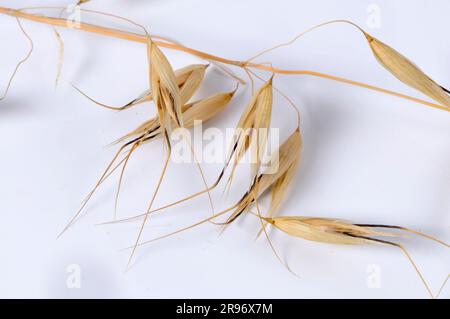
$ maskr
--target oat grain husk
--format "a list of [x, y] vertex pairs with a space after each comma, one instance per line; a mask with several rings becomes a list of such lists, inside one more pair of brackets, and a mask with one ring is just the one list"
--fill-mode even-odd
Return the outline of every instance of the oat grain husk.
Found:
[[446, 107], [450, 108], [450, 96], [447, 90], [438, 84], [428, 76], [417, 66], [397, 51], [391, 47], [367, 33], [363, 32], [374, 55], [380, 64], [398, 79], [407, 85], [421, 92]]

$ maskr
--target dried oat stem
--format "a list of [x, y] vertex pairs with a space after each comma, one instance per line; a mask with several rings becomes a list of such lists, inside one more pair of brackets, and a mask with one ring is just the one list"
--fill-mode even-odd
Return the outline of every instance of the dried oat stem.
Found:
[[[282, 69], [255, 63], [248, 63], [245, 61], [232, 60], [217, 56], [174, 43], [165, 41], [161, 41], [155, 40], [154, 43], [158, 46], [187, 53], [203, 59], [217, 62], [238, 67], [245, 67], [267, 71], [274, 73], [289, 75], [306, 75], [323, 78], [364, 88], [386, 94], [391, 95], [431, 107], [447, 111], [450, 111], [449, 109], [441, 105], [433, 103], [417, 98], [382, 88], [352, 80], [318, 72], [306, 70], [296, 70]], [[94, 33], [119, 39], [147, 44], [148, 40], [147, 35], [144, 35], [86, 23], [80, 23], [78, 30]], [[69, 27], [66, 19], [56, 18], [28, 13], [18, 10], [4, 7], [0, 7], [0, 14], [4, 14], [37, 22], [60, 27]]]
[[30, 57], [34, 49], [34, 44], [31, 38], [25, 30], [19, 18], [16, 18], [17, 23], [23, 34], [25, 36], [29, 43], [30, 47], [25, 57], [17, 63], [15, 68], [9, 79], [6, 87], [3, 94], [0, 98], [0, 101], [6, 98], [7, 95], [11, 86], [12, 82], [16, 75], [21, 65], [25, 63]]

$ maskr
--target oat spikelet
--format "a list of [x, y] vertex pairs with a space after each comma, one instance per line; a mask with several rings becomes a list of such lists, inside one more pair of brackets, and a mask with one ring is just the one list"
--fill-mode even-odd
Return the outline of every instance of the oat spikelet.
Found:
[[412, 230], [403, 227], [386, 225], [355, 224], [336, 219], [294, 216], [284, 216], [282, 217], [266, 218], [262, 217], [263, 220], [289, 235], [312, 241], [333, 244], [349, 245], [370, 244], [377, 243], [397, 247], [404, 253], [413, 267], [431, 297], [434, 298], [432, 291], [412, 258], [406, 249], [401, 244], [383, 239], [379, 239], [376, 237], [386, 237], [391, 238], [404, 236], [400, 233], [387, 232], [374, 230], [380, 228], [391, 230], [393, 229], [418, 235], [430, 239], [449, 248], [449, 245], [431, 236]]
[[183, 104], [187, 103], [199, 88], [204, 78], [206, 70], [209, 65], [207, 64], [193, 64], [195, 65], [190, 65], [176, 71], [175, 74], [177, 82], [180, 89], [181, 99]]
[[170, 123], [170, 118], [174, 121], [178, 127], [183, 127], [182, 112], [182, 102], [179, 88], [177, 84], [174, 72], [168, 60], [159, 48], [149, 39], [147, 46], [147, 51], [150, 69], [150, 81], [153, 98], [161, 125], [163, 130], [171, 130]]
[[418, 67], [416, 65], [401, 54], [389, 46], [365, 32], [363, 31], [374, 54], [379, 63], [397, 78], [407, 85], [421, 92], [436, 101], [449, 108], [450, 108], [450, 96], [446, 90], [430, 78]]
[[233, 91], [224, 93], [218, 93], [211, 96], [186, 105], [183, 114], [183, 118], [185, 122], [185, 127], [193, 127], [195, 121], [207, 121], [214, 117], [226, 107], [229, 103], [237, 90]]
[[[175, 71], [176, 82], [180, 90], [181, 99], [183, 104], [187, 103], [198, 89], [204, 78], [205, 72], [208, 66], [204, 64], [194, 64], [182, 68]], [[145, 102], [151, 101], [153, 100], [152, 91], [151, 89], [146, 90], [137, 97], [125, 104], [120, 106], [114, 106], [105, 104], [97, 101], [89, 96], [77, 87], [73, 85], [74, 88], [85, 97], [97, 105], [108, 109], [121, 111], [128, 109]]]
[[[112, 160], [95, 186], [87, 196], [82, 205], [70, 222], [61, 233], [65, 232], [75, 221], [87, 203], [100, 185], [118, 168], [122, 166], [118, 188], [116, 194], [116, 202], [119, 194], [122, 177], [128, 161], [133, 152], [144, 143], [158, 137], [162, 137], [161, 130], [158, 117], [155, 117], [141, 125], [133, 131], [119, 140], [124, 141], [130, 138], [134, 137], [134, 139], [126, 143], [121, 147]], [[194, 124], [194, 120], [198, 120], [207, 121], [224, 109], [236, 92], [236, 88], [235, 91], [216, 94], [204, 99], [188, 104], [183, 107], [183, 116], [189, 128]], [[116, 166], [112, 166], [116, 162], [118, 157], [127, 146], [132, 147], [126, 154], [125, 158], [120, 161]], [[143, 214], [137, 217], [142, 217], [147, 214]]]
[[[230, 175], [227, 184], [228, 188], [231, 184], [235, 170], [239, 161], [247, 151], [250, 145], [259, 145], [262, 147], [256, 149], [256, 154], [259, 154], [265, 145], [266, 137], [253, 133], [260, 131], [255, 129], [259, 128], [267, 134], [270, 125], [272, 105], [273, 101], [272, 84], [273, 76], [252, 96], [251, 100], [248, 104], [237, 125], [235, 134], [227, 160], [227, 165], [234, 154], [234, 161]], [[260, 165], [260, 157], [251, 159], [255, 164], [252, 168], [252, 172], [255, 177], [258, 168]]]
[[[206, 69], [208, 68], [208, 64], [193, 64], [182, 68], [175, 71], [175, 75], [176, 81], [180, 91], [181, 99], [182, 103], [184, 104], [188, 102], [198, 89], [204, 78]], [[124, 106], [130, 107], [153, 99], [152, 95], [151, 90], [147, 90], [138, 97]]]
[[334, 219], [292, 216], [280, 216], [282, 217], [266, 218], [263, 219], [278, 229], [292, 236], [299, 237], [307, 240], [326, 243], [339, 244], [363, 244], [371, 242], [370, 237], [376, 236], [387, 237], [394, 237], [394, 233], [379, 232], [365, 227], [359, 226], [343, 221]]
[[[89, 193], [87, 198], [80, 209], [64, 231], [70, 226], [80, 213], [95, 191], [104, 180], [123, 163], [122, 176], [127, 162], [133, 151], [142, 144], [157, 137], [162, 137], [161, 127], [159, 123], [159, 118], [156, 117], [146, 122], [123, 138], [124, 141], [128, 138], [134, 137], [134, 139], [125, 143], [116, 154], [115, 156], [92, 191]], [[216, 94], [207, 98], [184, 106], [183, 110], [186, 121], [188, 125], [193, 125], [195, 119], [203, 120], [205, 121], [211, 118], [223, 109], [229, 102], [234, 95], [237, 89], [237, 87], [234, 91], [230, 92]], [[127, 153], [126, 157], [113, 168], [112, 167], [119, 155], [127, 146], [131, 146], [131, 149]], [[191, 196], [178, 202], [183, 202], [189, 199], [210, 191], [208, 187], [205, 191], [203, 191], [195, 196]], [[132, 219], [146, 216], [153, 212], [161, 210], [160, 208], [140, 215]], [[169, 204], [166, 208], [173, 206]], [[119, 186], [116, 197], [120, 188]], [[117, 220], [117, 222], [121, 222], [121, 220]]]
[[[301, 153], [302, 147], [301, 143], [299, 148], [297, 148], [298, 153], [294, 155], [295, 159], [285, 172], [272, 184], [271, 189], [271, 199], [269, 208], [267, 216], [272, 217], [277, 213], [281, 206], [287, 194], [290, 184], [294, 177], [300, 162]], [[262, 228], [258, 233], [255, 239], [259, 237], [264, 230], [266, 225], [262, 223]], [[300, 144], [302, 141], [300, 138]]]
[[272, 113], [273, 95], [273, 91], [272, 87], [273, 75], [266, 84], [266, 88], [262, 90], [257, 99], [256, 103], [254, 125], [254, 134], [252, 137], [251, 145], [253, 149], [251, 153], [253, 158], [251, 162], [252, 164], [252, 170], [251, 174], [252, 178], [256, 177], [260, 168], [262, 159], [266, 148]]
[[[140, 241], [144, 229], [153, 205], [155, 199], [158, 193], [169, 163], [171, 151], [171, 146], [169, 138], [169, 134], [172, 130], [171, 125], [171, 121], [175, 122], [178, 129], [184, 127], [182, 114], [183, 112], [182, 107], [183, 107], [179, 88], [174, 73], [170, 64], [160, 49], [149, 38], [147, 44], [148, 59], [150, 72], [149, 76], [150, 82], [150, 87], [152, 90], [153, 100], [156, 107], [161, 129], [167, 149], [167, 154], [161, 174], [154, 191], [138, 233], [136, 240], [128, 261], [127, 268], [131, 265], [132, 260]], [[203, 172], [199, 164], [197, 164], [206, 189], [208, 188]], [[214, 210], [211, 197], [208, 191], [208, 194], [213, 214]], [[191, 152], [195, 155], [191, 144]]]

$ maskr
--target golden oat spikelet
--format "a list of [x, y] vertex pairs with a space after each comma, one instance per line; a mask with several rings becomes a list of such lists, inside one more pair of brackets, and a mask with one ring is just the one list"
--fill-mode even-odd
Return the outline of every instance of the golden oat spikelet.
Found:
[[[208, 64], [193, 64], [182, 68], [175, 71], [175, 76], [177, 84], [179, 88], [182, 102], [184, 104], [188, 102], [198, 89], [202, 82], [204, 78], [207, 67], [208, 69]], [[128, 107], [142, 103], [153, 99], [152, 95], [151, 90], [147, 90], [138, 97], [132, 101], [127, 104]]]
[[[391, 230], [396, 230], [417, 235], [434, 241], [448, 248], [448, 244], [429, 235], [409, 229], [404, 227], [387, 225], [355, 224], [341, 220], [329, 218], [306, 217], [298, 216], [286, 216], [270, 218], [258, 216], [260, 218], [286, 234], [296, 237], [311, 241], [332, 244], [349, 245], [372, 244], [380, 244], [392, 246], [399, 248], [406, 256], [418, 275], [431, 297], [434, 298], [432, 291], [412, 258], [408, 252], [401, 244], [383, 239], [379, 239], [376, 237], [386, 237], [390, 238], [397, 237], [403, 237], [403, 233], [395, 233]], [[386, 229], [390, 231], [376, 231], [377, 228]]]
[[353, 244], [365, 244], [373, 241], [369, 238], [374, 236], [389, 237], [397, 236], [392, 233], [379, 232], [372, 229], [352, 224], [341, 220], [326, 218], [305, 217], [295, 216], [280, 216], [282, 217], [266, 218], [262, 218], [267, 222], [273, 225], [273, 226], [289, 235], [312, 241], [335, 244], [344, 244], [348, 245]]
[[230, 92], [220, 93], [215, 94], [203, 99], [187, 104], [183, 113], [183, 118], [186, 127], [193, 127], [196, 121], [200, 121], [205, 122], [209, 120], [215, 116], [225, 108], [229, 103], [235, 94], [236, 90]]
[[407, 85], [421, 92], [446, 107], [450, 108], [450, 96], [447, 90], [442, 87], [429, 77], [418, 67], [404, 56], [394, 49], [367, 33], [363, 31], [365, 36], [374, 55], [380, 64], [398, 79]]
[[176, 71], [175, 70], [175, 75], [177, 83], [180, 89], [180, 93], [182, 102], [184, 104], [188, 102], [199, 88], [204, 78], [206, 70], [209, 65], [207, 64], [194, 64], [185, 67]]
[[273, 100], [273, 87], [272, 89], [273, 76], [272, 76], [261, 91], [257, 98], [255, 112], [255, 116], [253, 128], [253, 134], [251, 144], [253, 148], [251, 152], [252, 157], [252, 170], [251, 174], [252, 178], [256, 177], [260, 168], [262, 158], [266, 149], [268, 136], [271, 120]]
[[[239, 161], [247, 151], [250, 145], [260, 145], [260, 148], [256, 147], [255, 155], [259, 154], [265, 143], [257, 140], [267, 141], [267, 136], [261, 136], [258, 133], [259, 129], [265, 130], [265, 134], [267, 134], [270, 124], [273, 99], [273, 87], [272, 85], [273, 77], [271, 77], [252, 97], [240, 119], [236, 127], [236, 130], [226, 163], [227, 166], [234, 154], [234, 160], [231, 172], [227, 182], [228, 188], [231, 184], [235, 170]], [[252, 172], [255, 177], [260, 165], [260, 159], [258, 155], [257, 159], [253, 158], [255, 164], [252, 168]]]
[[[122, 176], [127, 163], [131, 155], [138, 147], [144, 143], [152, 140], [161, 137], [161, 125], [157, 116], [140, 125], [134, 130], [118, 140], [114, 143], [125, 142], [117, 152], [97, 183], [88, 195], [75, 215], [63, 232], [71, 225], [79, 215], [96, 190], [116, 169], [122, 165]], [[206, 98], [183, 106], [183, 116], [188, 128], [193, 126], [195, 120], [206, 121], [210, 119], [216, 115], [227, 106], [237, 90], [237, 88], [230, 92], [218, 93]], [[131, 146], [131, 149], [127, 153], [125, 158], [120, 161], [116, 166], [112, 165], [117, 162], [118, 157], [126, 148]], [[134, 138], [127, 142], [124, 141]]]
[[174, 121], [178, 127], [183, 127], [182, 112], [182, 104], [180, 90], [177, 84], [174, 72], [168, 60], [155, 43], [149, 39], [147, 46], [147, 53], [150, 72], [149, 76], [153, 99], [163, 131], [167, 130], [171, 131], [170, 122], [170, 118]]

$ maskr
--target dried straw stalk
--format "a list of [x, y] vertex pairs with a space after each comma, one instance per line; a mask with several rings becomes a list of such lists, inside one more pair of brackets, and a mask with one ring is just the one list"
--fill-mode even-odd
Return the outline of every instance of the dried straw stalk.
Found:
[[[367, 84], [335, 76], [313, 71], [305, 70], [289, 70], [277, 68], [263, 64], [254, 63], [246, 61], [239, 61], [227, 59], [187, 47], [176, 43], [164, 41], [159, 41], [155, 40], [154, 43], [161, 47], [175, 50], [187, 53], [198, 57], [207, 60], [243, 68], [251, 68], [266, 71], [273, 73], [289, 75], [307, 75], [324, 78], [331, 80], [365, 88], [411, 101], [442, 110], [449, 111], [448, 105], [441, 105], [382, 88]], [[80, 23], [78, 30], [94, 33], [119, 39], [147, 44], [148, 40], [147, 35], [143, 35], [91, 24], [84, 23]], [[71, 24], [68, 24], [66, 19], [50, 17], [36, 14], [29, 13], [19, 10], [4, 7], [0, 7], [0, 14], [4, 14], [45, 24], [66, 28]]]

